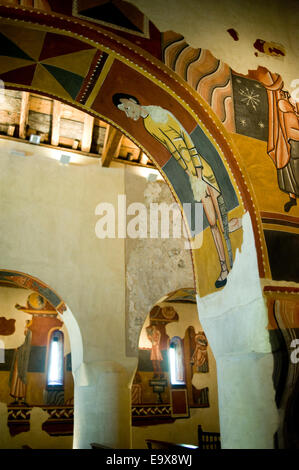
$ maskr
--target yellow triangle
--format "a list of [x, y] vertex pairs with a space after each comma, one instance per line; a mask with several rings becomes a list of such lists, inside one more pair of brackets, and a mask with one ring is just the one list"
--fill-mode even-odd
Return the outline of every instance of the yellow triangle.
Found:
[[33, 79], [32, 83], [32, 87], [49, 94], [59, 97], [63, 98], [72, 99], [70, 95], [66, 91], [50, 73], [41, 65], [37, 64], [36, 70]]
[[35, 60], [38, 60], [40, 53], [42, 49], [46, 32], [31, 29], [16, 27], [8, 25], [1, 25], [1, 33], [5, 35], [9, 39], [13, 42], [30, 57]]
[[3, 74], [22, 67], [29, 66], [35, 64], [35, 62], [19, 58], [7, 57], [2, 57], [4, 56], [0, 57], [0, 73]]
[[96, 52], [96, 49], [89, 49], [86, 50], [58, 56], [43, 60], [41, 63], [43, 63], [61, 68], [79, 75], [82, 77], [85, 77], [90, 67], [90, 65]]

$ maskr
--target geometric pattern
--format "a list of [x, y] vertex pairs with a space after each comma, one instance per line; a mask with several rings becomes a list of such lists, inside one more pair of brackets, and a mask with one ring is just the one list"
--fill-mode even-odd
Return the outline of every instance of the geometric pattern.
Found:
[[43, 407], [43, 410], [49, 414], [49, 419], [42, 424], [42, 430], [46, 432], [52, 436], [68, 436], [73, 435], [74, 406], [69, 406], [65, 405], [60, 407]]
[[63, 98], [75, 100], [80, 91], [97, 50], [88, 44], [71, 37], [66, 36], [62, 38], [60, 34], [5, 25], [1, 27], [0, 40], [0, 78], [5, 82], [18, 83], [22, 85], [29, 86]]
[[148, 20], [140, 10], [127, 2], [121, 2], [118, 0], [75, 0], [73, 3], [73, 15], [85, 20], [95, 22], [102, 25], [107, 26], [133, 34], [145, 37], [147, 37], [148, 31]]
[[171, 405], [167, 404], [162, 404], [164, 405], [152, 405], [148, 406], [140, 405], [141, 406], [136, 405], [132, 406], [131, 410], [132, 414], [132, 417], [154, 417], [158, 416], [160, 417], [167, 416], [167, 417], [171, 416]]
[[258, 81], [234, 74], [232, 74], [235, 120], [236, 132], [243, 135], [264, 141], [268, 141], [268, 103], [267, 92], [264, 86]]
[[[60, 435], [65, 436], [73, 434], [73, 424], [74, 410], [73, 406], [49, 407], [38, 406], [37, 408], [41, 408], [49, 414], [49, 419], [43, 423], [42, 430], [46, 431], [49, 435], [56, 436]], [[14, 436], [22, 432], [26, 432], [30, 430], [30, 415], [33, 407], [27, 407], [23, 405], [18, 406], [8, 405], [8, 422], [7, 422], [11, 436]]]
[[183, 36], [168, 30], [162, 36], [163, 59], [164, 63], [184, 79], [194, 89], [198, 92], [201, 96], [211, 107], [215, 113], [229, 132], [235, 132], [231, 71], [228, 65], [213, 56], [211, 52], [205, 49], [194, 48], [187, 44]]
[[14, 436], [20, 433], [29, 431], [30, 427], [30, 414], [33, 407], [27, 407], [23, 405], [19, 406], [7, 405], [8, 411], [8, 419], [7, 423], [11, 436]]
[[44, 411], [47, 411], [51, 419], [59, 420], [62, 419], [73, 419], [74, 411], [74, 410], [73, 406], [69, 407], [67, 406], [63, 406], [61, 407], [47, 408], [43, 408]]

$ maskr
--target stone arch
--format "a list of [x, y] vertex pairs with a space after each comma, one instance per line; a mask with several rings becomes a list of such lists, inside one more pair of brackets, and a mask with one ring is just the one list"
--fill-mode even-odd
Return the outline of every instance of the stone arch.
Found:
[[[208, 289], [197, 299], [200, 318], [204, 320], [203, 329], [213, 331], [216, 355], [220, 371], [221, 422], [224, 447], [271, 447], [273, 433], [276, 426], [276, 410], [272, 401], [271, 369], [272, 365], [270, 348], [264, 333], [265, 310], [258, 277], [265, 276], [260, 218], [255, 208], [254, 195], [244, 169], [240, 167], [234, 155], [237, 151], [228, 134], [216, 116], [202, 98], [174, 73], [151, 55], [125, 40], [108, 31], [76, 19], [56, 14], [9, 6], [0, 6], [0, 13], [4, 28], [10, 27], [10, 43], [15, 31], [21, 36], [20, 29], [24, 30], [23, 38], [31, 38], [31, 44], [41, 44], [42, 50], [33, 49], [31, 55], [22, 51], [22, 44], [18, 41], [22, 64], [15, 68], [11, 60], [6, 62], [5, 71], [0, 76], [7, 87], [36, 92], [65, 102], [104, 120], [119, 129], [139, 145], [154, 162], [168, 183], [176, 199], [180, 201], [175, 179], [167, 174], [166, 166], [170, 159], [169, 152], [156, 140], [149, 135], [142, 124], [129, 121], [112, 103], [112, 94], [119, 92], [128, 93], [137, 97], [143, 105], [158, 105], [164, 107], [176, 116], [189, 134], [197, 130], [207, 146], [216, 153], [238, 201], [239, 215], [246, 217], [247, 238], [250, 242], [245, 256], [238, 251], [243, 243], [240, 239], [235, 250], [241, 270], [229, 289], [218, 292]], [[120, 401], [119, 390], [124, 390], [128, 381], [126, 373], [118, 364], [106, 361], [97, 367], [96, 363], [80, 369], [80, 400], [87, 416], [94, 417], [94, 407], [89, 394], [95, 377], [114, 391]], [[71, 58], [63, 65], [64, 58], [74, 52], [82, 56], [84, 51], [88, 51], [90, 62], [85, 58], [85, 71], [82, 77], [79, 73], [83, 60], [77, 66], [76, 72], [72, 70], [73, 82], [57, 75], [57, 67], [65, 78], [73, 64]], [[195, 249], [192, 253], [195, 268], [196, 290], [200, 293], [201, 264]], [[246, 258], [253, 261], [252, 284], [248, 286]], [[240, 408], [252, 408], [252, 414], [246, 422], [240, 420]], [[231, 344], [224, 340], [219, 319], [223, 322], [230, 334]], [[266, 385], [254, 380], [265, 371], [269, 379]], [[77, 447], [84, 446], [88, 441], [83, 432], [78, 437]], [[225, 400], [238, 390], [241, 383], [244, 390], [229, 402]], [[242, 329], [247, 322], [253, 324], [258, 319], [255, 330]], [[260, 399], [259, 408], [254, 399], [256, 393], [255, 386], [259, 387]], [[102, 436], [97, 424], [93, 422], [95, 430], [93, 435]], [[266, 369], [259, 359], [258, 355], [262, 355], [266, 363]], [[49, 56], [50, 51], [58, 50], [58, 56]], [[53, 81], [55, 73], [63, 85]], [[239, 295], [235, 297], [233, 286]], [[207, 279], [212, 274], [208, 269]], [[109, 372], [110, 382], [106, 380]]]
[[72, 357], [72, 368], [74, 373], [83, 361], [83, 344], [80, 330], [77, 322], [69, 307], [65, 303], [61, 297], [50, 287], [39, 279], [23, 272], [1, 269], [0, 272], [0, 278], [1, 284], [11, 286], [20, 287], [34, 291], [41, 295], [51, 304], [54, 309], [62, 315], [65, 324], [68, 331], [71, 345]]

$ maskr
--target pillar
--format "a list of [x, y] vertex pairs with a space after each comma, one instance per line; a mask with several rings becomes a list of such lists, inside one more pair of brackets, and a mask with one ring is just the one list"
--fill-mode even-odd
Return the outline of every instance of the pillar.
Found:
[[217, 372], [221, 441], [222, 449], [266, 449], [274, 447], [274, 435], [278, 427], [278, 413], [275, 402], [275, 392], [272, 379], [273, 369], [273, 358], [267, 326], [268, 322], [267, 310], [263, 297], [260, 283], [253, 232], [249, 215], [247, 212], [243, 218], [243, 238], [242, 251], [236, 253], [234, 265], [224, 289], [203, 298], [197, 297], [199, 318], [209, 342], [216, 360]]
[[114, 362], [94, 362], [90, 363], [82, 363], [80, 367], [74, 374], [74, 437], [73, 448], [78, 449], [91, 449], [90, 443], [95, 443], [115, 449], [126, 448], [131, 448], [131, 402], [130, 387], [132, 376], [124, 366]]

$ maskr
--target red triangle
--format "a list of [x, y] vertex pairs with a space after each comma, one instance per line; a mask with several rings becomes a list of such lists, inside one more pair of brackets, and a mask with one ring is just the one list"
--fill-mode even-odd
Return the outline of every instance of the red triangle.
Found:
[[31, 85], [35, 71], [36, 67], [36, 63], [32, 65], [26, 66], [25, 67], [17, 68], [11, 71], [1, 74], [0, 73], [0, 77], [4, 82], [5, 83], [6, 82], [23, 85]]
[[47, 33], [45, 37], [43, 47], [39, 59], [39, 61], [47, 60], [46, 59], [76, 52], [83, 50], [92, 49], [92, 46], [79, 40], [69, 37], [63, 36], [59, 34], [51, 33]]

